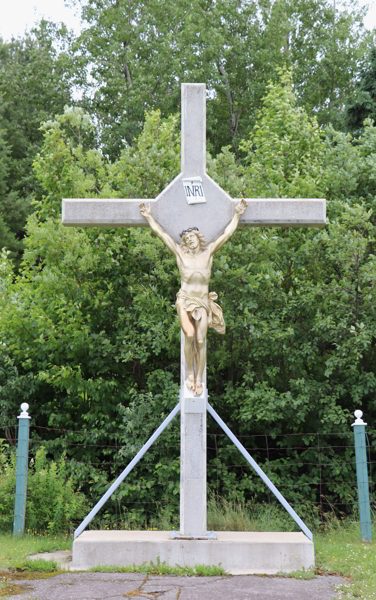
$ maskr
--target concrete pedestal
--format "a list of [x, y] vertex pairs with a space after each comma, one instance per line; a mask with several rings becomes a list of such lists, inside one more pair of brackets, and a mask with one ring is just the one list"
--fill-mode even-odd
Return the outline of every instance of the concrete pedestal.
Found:
[[180, 396], [181, 430], [180, 484], [180, 532], [174, 532], [175, 537], [196, 538], [202, 538], [207, 537], [207, 437], [206, 429], [207, 417], [207, 402], [206, 369], [204, 375], [204, 391], [201, 397], [194, 397], [193, 393], [185, 387], [185, 383], [188, 373], [187, 367], [184, 357], [184, 334], [181, 330], [181, 381]]
[[206, 398], [195, 398], [186, 390], [181, 396], [180, 404], [181, 408], [181, 445], [180, 490], [180, 534], [184, 537], [192, 537], [196, 538], [203, 537], [207, 534], [206, 479], [206, 425], [207, 405]]
[[314, 566], [314, 545], [303, 533], [289, 533], [217, 532], [217, 540], [196, 540], [170, 539], [167, 531], [92, 531], [83, 532], [73, 543], [73, 570], [84, 570], [101, 565], [128, 566], [160, 561], [172, 566], [177, 565], [191, 567], [198, 565], [221, 565], [229, 574], [271, 574], [306, 569]]

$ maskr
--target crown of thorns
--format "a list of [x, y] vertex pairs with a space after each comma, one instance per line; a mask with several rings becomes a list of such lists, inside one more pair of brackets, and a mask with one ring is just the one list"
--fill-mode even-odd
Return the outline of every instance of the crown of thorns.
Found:
[[191, 227], [189, 228], [184, 230], [180, 233], [180, 237], [182, 237], [187, 233], [193, 231], [199, 231], [198, 227]]

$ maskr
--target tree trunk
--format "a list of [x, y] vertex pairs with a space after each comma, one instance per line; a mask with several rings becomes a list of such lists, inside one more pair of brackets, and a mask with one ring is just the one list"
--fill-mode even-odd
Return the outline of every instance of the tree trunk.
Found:
[[128, 88], [131, 89], [132, 87], [132, 80], [128, 65], [127, 58], [127, 52], [128, 42], [123, 42], [124, 54], [124, 74], [127, 84]]
[[231, 91], [227, 75], [225, 70], [223, 66], [218, 63], [217, 66], [219, 71], [221, 75], [224, 79], [226, 86], [226, 93], [228, 105], [230, 120], [230, 130], [233, 135], [236, 133], [238, 122], [238, 115], [234, 111], [233, 106], [233, 102], [232, 91]]

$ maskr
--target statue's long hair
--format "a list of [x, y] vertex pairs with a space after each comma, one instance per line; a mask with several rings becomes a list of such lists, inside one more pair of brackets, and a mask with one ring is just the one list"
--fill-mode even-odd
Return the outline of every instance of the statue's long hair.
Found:
[[[206, 241], [203, 234], [202, 234], [197, 230], [198, 231], [194, 231], [194, 232], [197, 237], [199, 241], [200, 251], [202, 251], [205, 249]], [[189, 253], [190, 249], [188, 247], [185, 242], [185, 236], [184, 234], [181, 238], [180, 246], [185, 253]]]

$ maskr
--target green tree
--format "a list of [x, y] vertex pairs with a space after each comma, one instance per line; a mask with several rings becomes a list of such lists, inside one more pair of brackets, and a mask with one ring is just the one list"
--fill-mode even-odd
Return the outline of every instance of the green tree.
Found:
[[[142, 128], [145, 110], [161, 107], [163, 116], [176, 112], [180, 101], [180, 81], [205, 81], [211, 93], [209, 136], [216, 150], [226, 142], [230, 144], [238, 133], [241, 113], [244, 117], [254, 106], [253, 97], [260, 95], [259, 72], [250, 74], [249, 60], [261, 62], [260, 49], [259, 20], [256, 5], [239, 0], [233, 1], [223, 0], [219, 3], [204, 1], [184, 2], [178, 6], [170, 0], [163, 2], [131, 3], [125, 0], [113, 2], [80, 2], [83, 18], [89, 25], [77, 41], [77, 53], [84, 52], [91, 69], [94, 92], [90, 109], [99, 119], [105, 151], [113, 158], [118, 156], [121, 148], [131, 144]], [[269, 36], [269, 52], [273, 52], [277, 42]], [[262, 77], [271, 72], [264, 64]], [[249, 87], [250, 76], [253, 83]]]
[[348, 130], [357, 135], [363, 131], [364, 122], [366, 118], [376, 121], [376, 48], [372, 48], [369, 58], [368, 63], [363, 67], [357, 87], [356, 92], [348, 101], [346, 107], [345, 119]]
[[286, 16], [284, 20], [286, 35], [285, 49], [286, 65], [293, 68], [294, 88], [300, 104], [310, 113], [313, 109], [321, 125], [331, 123], [338, 128], [343, 125], [343, 105], [347, 97], [354, 93], [359, 67], [372, 43], [373, 35], [364, 28], [365, 9], [360, 7], [358, 1], [352, 1], [336, 9], [336, 3], [319, 0], [283, 0], [281, 4], [284, 8]]
[[161, 108], [163, 118], [178, 111], [180, 96], [180, 82], [206, 82], [208, 89], [208, 141], [213, 154], [218, 154], [223, 146], [228, 145], [235, 149], [252, 128], [269, 80], [278, 80], [277, 69], [285, 65], [294, 68], [294, 83], [299, 103], [318, 114], [320, 122], [339, 121], [344, 99], [353, 90], [359, 62], [366, 50], [369, 38], [363, 26], [363, 14], [354, 0], [347, 10], [334, 12], [332, 3], [327, 0], [287, 0], [248, 2], [241, 0], [196, 0], [177, 4], [169, 0], [138, 3], [125, 0], [72, 0], [80, 7], [87, 26], [75, 44], [77, 58], [86, 60], [92, 79], [90, 85], [85, 78], [81, 83], [88, 86], [84, 105], [98, 120], [103, 148], [111, 159], [118, 158], [122, 148], [131, 145], [142, 129], [145, 110]]
[[258, 121], [247, 140], [242, 143], [241, 148], [246, 154], [244, 174], [245, 194], [249, 197], [322, 197], [324, 192], [323, 137], [316, 119], [309, 117], [304, 109], [297, 106], [297, 99], [293, 92], [291, 72], [281, 70], [280, 75], [280, 84], [269, 84], [263, 106], [259, 114]]
[[63, 111], [64, 105], [72, 102], [72, 77], [74, 70], [69, 54], [70, 35], [64, 26], [56, 26], [46, 21], [42, 22], [23, 37], [6, 42], [0, 41], [0, 127], [1, 131], [0, 142], [0, 223], [1, 231], [0, 246], [5, 245], [14, 252], [20, 251], [26, 217], [32, 210], [32, 200], [39, 192], [39, 185], [32, 169], [32, 163], [43, 142], [43, 134], [40, 128], [42, 122]]
[[[120, 461], [132, 451], [140, 435], [144, 436], [176, 401], [177, 386], [171, 378], [178, 370], [178, 347], [170, 351], [169, 329], [179, 331], [174, 319], [173, 295], [177, 284], [171, 257], [166, 260], [163, 244], [156, 245], [148, 231], [112, 231], [67, 229], [58, 224], [57, 216], [61, 196], [90, 195], [107, 197], [122, 192], [125, 185], [136, 197], [160, 164], [164, 162], [165, 173], [158, 184], [164, 188], [172, 171], [178, 167], [176, 118], [163, 123], [158, 113], [150, 115], [138, 144], [138, 161], [134, 149], [125, 152], [118, 165], [109, 165], [95, 148], [88, 148], [81, 141], [91, 137], [92, 125], [80, 109], [67, 109], [64, 114], [45, 126], [45, 144], [34, 165], [44, 193], [34, 216], [30, 218], [23, 265], [19, 277], [3, 289], [1, 328], [9, 351], [19, 369], [17, 379], [31, 377], [35, 385], [30, 400], [36, 422], [55, 427], [79, 428], [96, 443], [110, 439], [107, 450], [95, 449], [83, 464], [81, 451], [70, 453], [72, 472], [86, 480], [93, 477], [96, 482], [95, 494], [106, 485], [107, 478], [112, 477]], [[128, 439], [126, 455], [121, 443], [116, 459], [106, 472], [96, 466], [109, 455], [124, 437]], [[13, 415], [20, 400], [12, 396], [4, 404], [5, 414]], [[140, 417], [141, 403], [147, 413], [158, 405], [158, 413], [146, 424]], [[127, 494], [133, 499], [140, 491], [132, 484]], [[151, 470], [149, 464], [145, 469], [145, 494], [150, 482], [146, 485]], [[161, 484], [155, 500], [168, 493]], [[10, 298], [14, 301], [20, 312], [12, 312]], [[56, 453], [64, 447], [63, 441], [52, 450]], [[165, 370], [168, 354], [173, 363]], [[6, 323], [5, 312], [9, 309], [10, 322]], [[60, 409], [64, 403], [66, 412], [65, 417]], [[43, 402], [32, 401], [39, 396]], [[133, 422], [131, 431], [127, 418]], [[170, 145], [170, 154], [164, 150]], [[150, 285], [154, 291], [150, 297]]]
[[3, 130], [0, 130], [0, 221], [0, 248], [8, 247], [14, 253], [20, 250], [21, 245], [15, 236], [19, 231], [19, 227], [23, 225], [26, 216], [22, 214], [22, 206], [19, 205], [16, 194], [9, 193], [7, 181], [9, 173], [10, 153], [9, 147], [4, 138]]

